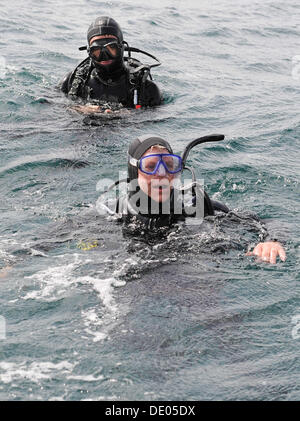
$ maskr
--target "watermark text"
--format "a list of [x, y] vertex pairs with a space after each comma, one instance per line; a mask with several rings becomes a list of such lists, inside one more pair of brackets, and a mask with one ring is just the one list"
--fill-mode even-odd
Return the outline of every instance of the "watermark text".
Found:
[[0, 340], [5, 340], [6, 338], [6, 318], [5, 320], [4, 316], [0, 316]]

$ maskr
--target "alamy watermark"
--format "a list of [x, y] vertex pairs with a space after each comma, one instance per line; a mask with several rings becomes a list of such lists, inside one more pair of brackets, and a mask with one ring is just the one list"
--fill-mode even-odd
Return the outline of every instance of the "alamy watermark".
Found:
[[6, 60], [4, 56], [0, 56], [0, 79], [5, 77], [6, 73]]
[[292, 78], [297, 81], [299, 81], [300, 79], [300, 55], [295, 55], [294, 57], [293, 55], [292, 61], [293, 65], [291, 75], [292, 73]]
[[292, 330], [291, 334], [293, 339], [300, 339], [300, 314], [296, 315], [294, 315], [291, 320], [292, 324], [295, 325], [292, 329]]
[[6, 338], [6, 319], [2, 316], [0, 316], [0, 340], [5, 340]]
[[100, 195], [96, 203], [96, 209], [100, 215], [115, 214], [116, 205], [119, 198], [126, 198], [126, 204], [119, 213], [124, 215], [129, 214], [149, 215], [153, 216], [158, 215], [168, 215], [173, 214], [186, 216], [186, 223], [192, 225], [197, 225], [202, 223], [204, 216], [204, 180], [198, 180], [193, 182], [191, 179], [185, 179], [182, 185], [179, 177], [170, 178], [166, 177], [155, 177], [144, 180], [135, 179], [127, 183], [127, 174], [124, 172], [119, 172], [119, 180], [116, 182], [110, 179], [105, 178], [98, 181], [96, 188]]

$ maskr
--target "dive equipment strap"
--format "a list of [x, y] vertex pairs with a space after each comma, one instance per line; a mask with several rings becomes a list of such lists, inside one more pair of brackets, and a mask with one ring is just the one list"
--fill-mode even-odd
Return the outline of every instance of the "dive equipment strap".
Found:
[[92, 63], [90, 58], [88, 56], [86, 59], [79, 63], [70, 76], [68, 84], [68, 95], [75, 97], [81, 96], [82, 91], [93, 69]]
[[[128, 52], [128, 56], [124, 57], [124, 61], [127, 62], [129, 74], [129, 81], [133, 88], [133, 104], [136, 109], [140, 109], [141, 107], [145, 105], [145, 87], [146, 81], [149, 77], [152, 81], [152, 77], [150, 72], [152, 67], [156, 67], [161, 65], [161, 62], [153, 55], [137, 48], [130, 47], [127, 42], [123, 41], [123, 44], [127, 46], [123, 49]], [[149, 57], [156, 61], [158, 63], [149, 64], [145, 64], [141, 63], [138, 59], [131, 57], [131, 52], [140, 53]]]

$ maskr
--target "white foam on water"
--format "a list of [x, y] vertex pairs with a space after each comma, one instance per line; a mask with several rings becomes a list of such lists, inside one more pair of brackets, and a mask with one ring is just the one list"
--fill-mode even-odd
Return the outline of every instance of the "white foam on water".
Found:
[[113, 277], [104, 279], [100, 279], [89, 276], [85, 276], [77, 279], [82, 283], [91, 284], [98, 295], [102, 303], [105, 307], [106, 311], [101, 320], [95, 309], [91, 309], [87, 311], [82, 311], [82, 315], [84, 319], [85, 329], [86, 333], [93, 336], [93, 341], [98, 342], [107, 338], [109, 330], [113, 327], [114, 323], [118, 316], [118, 308], [113, 296], [113, 293], [115, 285], [120, 286], [120, 283]]
[[[29, 276], [25, 277], [26, 280], [33, 284], [35, 289], [27, 292], [22, 298], [25, 300], [40, 300], [50, 302], [61, 298], [69, 294], [71, 285], [75, 285], [89, 284], [97, 294], [104, 307], [104, 312], [93, 308], [82, 312], [83, 321], [85, 326], [85, 332], [93, 336], [93, 341], [97, 342], [105, 339], [118, 316], [118, 308], [113, 296], [114, 288], [124, 286], [126, 282], [118, 279], [114, 276], [123, 272], [125, 266], [131, 265], [135, 263], [133, 260], [125, 261], [121, 268], [113, 273], [111, 277], [107, 278], [100, 278], [101, 272], [95, 276], [76, 276], [75, 270], [92, 261], [80, 254], [75, 254], [71, 256], [74, 260], [70, 263], [53, 266]], [[59, 256], [58, 259], [63, 259], [70, 258], [70, 254], [66, 256]]]
[[64, 295], [70, 285], [73, 281], [71, 275], [75, 265], [71, 263], [71, 264], [48, 268], [31, 276], [25, 277], [25, 279], [36, 281], [41, 288], [27, 293], [23, 298], [24, 300], [33, 299], [39, 299], [45, 301], [53, 301], [59, 298]]
[[84, 325], [86, 326], [85, 330], [89, 335], [94, 336], [93, 341], [97, 342], [106, 338], [107, 334], [98, 329], [103, 326], [103, 320], [100, 319], [95, 309], [90, 309], [86, 311], [82, 311], [82, 316], [84, 320]]
[[[79, 255], [75, 253], [74, 257], [75, 261], [65, 264], [59, 266], [49, 267], [30, 276], [25, 277], [24, 279], [30, 280], [35, 282], [39, 288], [29, 292], [23, 297], [24, 300], [35, 299], [46, 301], [54, 301], [64, 296], [69, 291], [70, 285], [77, 283], [78, 279], [73, 275], [74, 269], [88, 261], [83, 262], [79, 259]], [[65, 256], [60, 256], [61, 259], [65, 259]]]
[[[117, 311], [117, 307], [113, 297], [113, 286], [115, 281], [115, 278], [100, 279], [89, 276], [85, 276], [83, 277], [77, 278], [77, 281], [83, 283], [92, 285], [94, 290], [96, 291], [101, 300], [103, 304], [111, 313], [115, 313]], [[94, 317], [91, 315], [89, 314], [90, 320]]]
[[98, 375], [100, 376], [95, 377], [92, 375], [70, 375], [72, 376], [67, 376], [67, 379], [74, 380], [78, 380], [88, 382], [93, 382], [105, 379], [103, 375]]
[[28, 249], [30, 250], [32, 256], [35, 256], [48, 257], [46, 254], [41, 251], [33, 249], [33, 248]]
[[3, 259], [5, 261], [9, 261], [14, 259], [14, 256], [13, 256], [4, 250], [0, 249], [0, 259]]
[[4, 261], [6, 264], [15, 262], [16, 259], [15, 256], [9, 253], [8, 249], [12, 249], [19, 248], [19, 243], [12, 237], [9, 238], [2, 236], [0, 238], [0, 259]]
[[[129, 269], [130, 269], [135, 266], [139, 266], [138, 265], [140, 262], [140, 258], [138, 262], [137, 258], [134, 259], [130, 257], [126, 259], [125, 259], [123, 263], [120, 267], [120, 268], [115, 270], [113, 274], [116, 277], [118, 277], [127, 273]], [[118, 286], [122, 286], [126, 284], [125, 280], [123, 285], [115, 285]], [[123, 281], [118, 281], [119, 283]]]
[[121, 398], [120, 397], [116, 395], [113, 395], [109, 396], [99, 396], [91, 398], [87, 398], [81, 400], [83, 401], [117, 401]]
[[75, 365], [70, 363], [67, 361], [63, 361], [56, 364], [49, 362], [36, 362], [29, 364], [25, 362], [20, 363], [6, 362], [0, 362], [0, 381], [6, 384], [10, 383], [15, 380], [26, 379], [31, 381], [37, 384], [40, 380], [47, 379], [56, 378], [58, 374], [62, 374], [71, 373]]
[[88, 328], [86, 328], [85, 331], [87, 333], [92, 336], [93, 336], [93, 342], [98, 342], [103, 340], [107, 338], [108, 337], [108, 333], [103, 332], [99, 331], [95, 331]]

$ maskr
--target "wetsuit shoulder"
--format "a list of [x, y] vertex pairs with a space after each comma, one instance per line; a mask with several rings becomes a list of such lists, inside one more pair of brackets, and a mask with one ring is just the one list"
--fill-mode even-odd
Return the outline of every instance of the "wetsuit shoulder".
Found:
[[[231, 210], [225, 205], [217, 201], [213, 200], [210, 199], [206, 192], [204, 192], [204, 216], [213, 215], [214, 215], [215, 210], [216, 211], [227, 213]], [[196, 197], [195, 195], [192, 199], [192, 205], [191, 209], [195, 207], [196, 203]], [[188, 215], [191, 216], [195, 216], [190, 214], [192, 214], [193, 213], [189, 211]]]
[[65, 76], [58, 84], [58, 88], [63, 92], [66, 94], [68, 93], [69, 89], [69, 84], [71, 76], [73, 72], [71, 71], [65, 75]]
[[150, 80], [146, 80], [145, 85], [144, 98], [144, 102], [146, 106], [156, 106], [162, 104], [163, 100], [162, 95], [158, 87], [154, 82]]
[[228, 213], [230, 211], [228, 207], [225, 205], [217, 201], [213, 200], [211, 200], [211, 201], [214, 211], [220, 211], [226, 213]]

